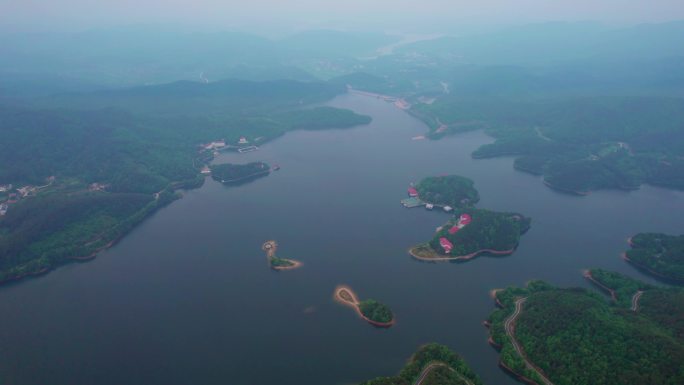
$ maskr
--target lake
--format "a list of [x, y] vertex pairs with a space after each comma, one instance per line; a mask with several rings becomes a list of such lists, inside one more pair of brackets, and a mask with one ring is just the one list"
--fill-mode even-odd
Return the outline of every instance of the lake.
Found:
[[[540, 178], [513, 170], [511, 158], [472, 160], [471, 151], [493, 139], [478, 131], [432, 141], [415, 141], [410, 138], [425, 133], [426, 126], [391, 104], [369, 97], [345, 93], [327, 104], [373, 116], [372, 124], [349, 129], [292, 132], [247, 154], [225, 153], [216, 158], [215, 163], [262, 161], [280, 165], [283, 169], [246, 185], [228, 188], [208, 178], [202, 188], [185, 192], [185, 197], [158, 212], [92, 262], [67, 265], [47, 275], [0, 288], [0, 378], [3, 384], [41, 385], [144, 384], [213, 384], [248, 385], [262, 384], [339, 385], [397, 373], [419, 344], [441, 342], [460, 354], [488, 384], [518, 384], [497, 367], [498, 353], [487, 344], [487, 331], [482, 324], [494, 307], [488, 291], [541, 278], [555, 285], [591, 287], [582, 279], [581, 270], [590, 267], [605, 268], [653, 282], [621, 259], [627, 237], [641, 231], [680, 233], [684, 226], [684, 193], [646, 186], [634, 192], [604, 191], [581, 197], [560, 194], [545, 187]], [[410, 182], [441, 174], [459, 174], [473, 179], [481, 195], [480, 208], [520, 212], [532, 218], [532, 227], [512, 257], [481, 258], [462, 264], [416, 262], [407, 253], [408, 247], [428, 239], [449, 216], [443, 212], [403, 208], [400, 203]], [[376, 329], [359, 319], [351, 309], [333, 302], [333, 289], [340, 284], [350, 285], [361, 298], [375, 298], [391, 306], [398, 324], [389, 329]], [[303, 261], [301, 269], [281, 272], [270, 270], [260, 245], [269, 238], [279, 241], [278, 256]]]

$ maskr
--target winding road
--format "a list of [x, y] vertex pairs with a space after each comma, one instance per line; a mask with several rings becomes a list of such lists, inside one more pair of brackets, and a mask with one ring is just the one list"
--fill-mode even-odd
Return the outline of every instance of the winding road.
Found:
[[638, 302], [643, 294], [645, 292], [641, 290], [640, 290], [636, 292], [632, 298], [631, 303], [631, 310], [637, 313], [639, 305]]
[[442, 362], [433, 362], [427, 365], [423, 370], [418, 378], [413, 385], [421, 385], [422, 383], [427, 377], [431, 371], [439, 367], [446, 367], [453, 372], [462, 380], [468, 385], [473, 385], [473, 383], [455, 370], [446, 364]]
[[506, 334], [509, 336], [515, 350], [521, 357], [527, 367], [539, 375], [545, 385], [554, 385], [542, 372], [541, 370], [531, 363], [524, 353], [520, 344], [516, 339], [514, 334], [515, 322], [521, 313], [522, 311], [522, 307], [527, 298], [525, 297], [515, 301], [515, 310], [512, 315], [507, 318], [504, 324]]

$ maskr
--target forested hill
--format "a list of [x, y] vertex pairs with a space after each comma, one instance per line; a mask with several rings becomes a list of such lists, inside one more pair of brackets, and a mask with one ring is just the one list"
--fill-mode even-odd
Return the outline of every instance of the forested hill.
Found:
[[[526, 288], [510, 288], [496, 292], [497, 302], [502, 306], [490, 316], [491, 336], [494, 343], [501, 346], [501, 362], [514, 372], [542, 384], [537, 372], [525, 364], [525, 359], [542, 371], [553, 384], [560, 385], [591, 384], [602, 385], [644, 384], [681, 384], [684, 378], [681, 362], [684, 358], [684, 341], [682, 332], [684, 291], [665, 287], [657, 287], [613, 273], [600, 270], [591, 270], [590, 277], [608, 290], [616, 292], [615, 301], [592, 290], [576, 288], [557, 288], [540, 281], [531, 281]], [[514, 348], [516, 341], [524, 355]]]
[[343, 85], [325, 82], [306, 82], [290, 80], [276, 80], [263, 82], [229, 79], [206, 83], [191, 81], [179, 81], [171, 83], [80, 93], [57, 94], [43, 99], [39, 102], [45, 105], [84, 109], [93, 109], [111, 107], [123, 108], [130, 111], [148, 114], [197, 115], [212, 114], [224, 115], [229, 113], [244, 115], [295, 107], [327, 100], [347, 91]]
[[[634, 189], [645, 183], [684, 190], [684, 98], [660, 96], [606, 96], [602, 97], [577, 97], [546, 100], [494, 98], [490, 100], [445, 97], [430, 104], [416, 105], [412, 112], [435, 127], [431, 137], [438, 138], [447, 134], [482, 128], [498, 139], [493, 143], [482, 146], [473, 153], [474, 157], [516, 156], [515, 167], [520, 170], [543, 175], [547, 184], [560, 190], [575, 193], [582, 193], [605, 188]], [[444, 124], [439, 130], [437, 122]]]
[[[369, 123], [370, 117], [331, 107], [313, 107], [306, 104], [330, 99], [344, 89], [323, 83], [303, 83], [284, 81], [266, 83], [227, 81], [207, 84], [180, 82], [166, 85], [87, 93], [41, 100], [39, 106], [0, 105], [0, 205], [0, 282], [44, 272], [74, 258], [89, 257], [122, 236], [150, 214], [177, 198], [173, 190], [200, 186], [204, 180], [199, 171], [214, 154], [200, 145], [216, 141], [235, 146], [242, 136], [251, 143], [260, 144], [292, 130], [342, 128]], [[199, 110], [211, 113], [198, 114]]]

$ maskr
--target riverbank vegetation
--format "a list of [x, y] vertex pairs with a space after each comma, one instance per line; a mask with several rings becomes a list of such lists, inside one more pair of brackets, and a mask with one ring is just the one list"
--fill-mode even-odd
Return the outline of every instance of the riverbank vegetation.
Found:
[[388, 323], [393, 322], [394, 316], [391, 310], [388, 306], [373, 299], [367, 299], [362, 301], [358, 305], [359, 309], [363, 315], [370, 320], [375, 322], [382, 323]]
[[632, 248], [625, 253], [628, 260], [637, 266], [657, 276], [675, 281], [679, 283], [684, 283], [684, 235], [677, 236], [658, 233], [641, 233], [632, 237], [630, 243]]
[[77, 259], [87, 259], [124, 235], [140, 222], [160, 208], [178, 197], [169, 191], [161, 192], [155, 200], [152, 195], [135, 193], [122, 193], [90, 192], [86, 190], [66, 193], [48, 193], [22, 200], [13, 206], [0, 221], [0, 281], [19, 279], [25, 276], [47, 271], [64, 263]]
[[431, 343], [423, 346], [414, 354], [397, 376], [389, 377], [381, 377], [361, 383], [361, 385], [414, 385], [424, 373], [425, 375], [420, 385], [481, 385], [482, 381], [478, 377], [463, 360], [460, 356], [453, 352], [446, 346], [435, 343]]
[[638, 383], [679, 384], [684, 380], [681, 363], [684, 358], [684, 340], [682, 334], [684, 296], [681, 290], [653, 287], [613, 273], [593, 270], [591, 275], [602, 284], [631, 299], [638, 289], [645, 290], [636, 311], [631, 310], [625, 301], [611, 302], [604, 296], [592, 290], [573, 288], [557, 288], [540, 281], [531, 281], [526, 288], [510, 288], [496, 292], [497, 301], [503, 307], [494, 312], [489, 319], [492, 342], [501, 347], [501, 363], [517, 374], [541, 383], [535, 371], [526, 366], [523, 359], [516, 352], [503, 324], [514, 313], [516, 299], [526, 298], [515, 324], [514, 333], [527, 359], [557, 385], [566, 385], [586, 383], [611, 385]]

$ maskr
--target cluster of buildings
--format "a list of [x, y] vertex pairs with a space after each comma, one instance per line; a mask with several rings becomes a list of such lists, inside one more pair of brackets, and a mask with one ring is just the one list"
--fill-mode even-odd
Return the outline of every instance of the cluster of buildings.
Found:
[[[449, 234], [454, 234], [464, 227], [468, 225], [472, 221], [472, 217], [468, 214], [463, 213], [459, 218], [456, 224], [451, 227], [448, 231]], [[450, 254], [454, 246], [450, 240], [445, 237], [440, 237], [439, 241], [442, 248], [446, 254]]]
[[91, 183], [89, 186], [89, 191], [105, 191], [105, 189], [109, 186], [104, 184], [98, 183]]
[[4, 201], [0, 203], [0, 216], [4, 216], [7, 212], [10, 204], [17, 203], [20, 199], [35, 195], [40, 190], [53, 184], [55, 180], [55, 176], [51, 176], [46, 179], [47, 184], [40, 186], [35, 186], [27, 185], [22, 187], [16, 188], [11, 184], [6, 184], [0, 185], [0, 195], [5, 196], [6, 194], [6, 198], [2, 197], [0, 199], [4, 199]]
[[[206, 144], [202, 144], [201, 146], [203, 150], [212, 151], [217, 151], [225, 148], [229, 146], [224, 139], [217, 140]], [[251, 142], [244, 136], [241, 136], [237, 142], [238, 145], [247, 145]]]
[[203, 147], [205, 150], [212, 151], [221, 149], [227, 146], [225, 140], [220, 140], [218, 141], [213, 141], [207, 144], [204, 144]]

